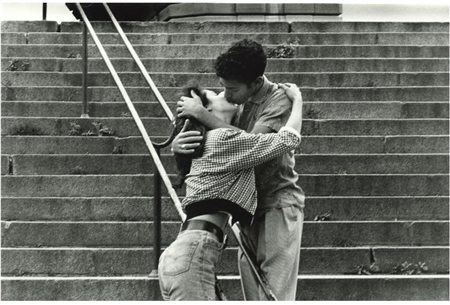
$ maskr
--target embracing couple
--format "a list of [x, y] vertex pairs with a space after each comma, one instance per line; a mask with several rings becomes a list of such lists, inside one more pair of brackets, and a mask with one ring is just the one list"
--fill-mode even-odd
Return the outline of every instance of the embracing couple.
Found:
[[[194, 86], [177, 104], [179, 132], [172, 145], [181, 177], [186, 184], [186, 195], [182, 205], [187, 217], [177, 238], [161, 255], [159, 266], [159, 283], [164, 300], [216, 300], [216, 269], [220, 255], [226, 246], [224, 230], [229, 220], [240, 223], [242, 236], [268, 281], [271, 289], [278, 300], [295, 300], [304, 214], [304, 193], [297, 184], [298, 176], [295, 170], [294, 150], [299, 146], [302, 117], [302, 95], [295, 84], [276, 84], [269, 81], [264, 75], [267, 60], [265, 52], [259, 43], [245, 39], [234, 44], [215, 60], [215, 71], [225, 91], [218, 94]], [[246, 300], [266, 300], [266, 297], [253, 274], [247, 261], [239, 249], [238, 260], [243, 293]]]

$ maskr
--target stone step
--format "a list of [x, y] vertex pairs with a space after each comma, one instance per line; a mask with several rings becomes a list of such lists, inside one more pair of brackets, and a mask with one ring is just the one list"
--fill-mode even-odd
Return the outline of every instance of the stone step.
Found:
[[[448, 174], [449, 162], [448, 154], [418, 155], [390, 154], [370, 155], [363, 154], [359, 155], [353, 154], [349, 155], [296, 155], [296, 171], [303, 174], [434, 174]], [[139, 155], [112, 154], [100, 155], [28, 155], [1, 156], [3, 158], [9, 158], [13, 169], [12, 175], [95, 175], [146, 174], [155, 172], [152, 159], [149, 154]], [[173, 155], [162, 155], [161, 160], [168, 174], [176, 174], [177, 170]], [[9, 172], [2, 172], [3, 176]]]
[[[228, 33], [251, 32], [302, 32], [306, 33], [313, 32], [422, 32], [448, 32], [449, 29], [448, 22], [341, 22], [294, 22], [290, 23], [286, 22], [119, 22], [126, 33], [187, 33], [191, 32], [206, 33]], [[80, 22], [62, 22], [58, 25], [56, 21], [2, 21], [1, 26], [2, 33], [15, 32], [82, 32], [82, 27]], [[92, 22], [92, 23], [97, 32], [115, 32], [115, 29], [111, 22], [99, 21]]]
[[[427, 102], [423, 103], [417, 102], [358, 102], [304, 102], [303, 109], [303, 118], [308, 119], [361, 119], [382, 118], [386, 119], [403, 118], [449, 118], [448, 102]], [[81, 102], [68, 102], [64, 101], [58, 102], [26, 101], [3, 101], [1, 112], [2, 117], [13, 116], [40, 117], [75, 117], [82, 114]], [[115, 102], [90, 102], [88, 105], [88, 112], [90, 117], [127, 117], [131, 116], [129, 109], [125, 103]], [[141, 115], [151, 115], [157, 117], [166, 115], [163, 109], [158, 102], [135, 102], [134, 105], [137, 112]], [[174, 114], [176, 110], [176, 102], [166, 102]]]
[[[132, 44], [215, 44], [219, 43], [224, 44], [231, 44], [236, 41], [244, 39], [251, 39], [263, 44], [298, 45], [318, 45], [327, 44], [336, 45], [371, 44], [375, 45], [379, 44], [383, 45], [387, 44], [392, 45], [448, 45], [449, 38], [448, 32], [400, 33], [380, 32], [382, 33], [264, 33], [194, 33], [159, 33], [155, 34], [151, 33], [130, 33], [126, 36]], [[82, 37], [81, 33], [63, 33], [59, 32], [47, 33], [37, 32], [39, 33], [6, 33], [1, 36], [1, 44], [82, 44]], [[119, 34], [107, 33], [102, 33], [97, 36], [103, 44], [123, 44], [123, 41]], [[89, 37], [88, 43], [94, 44], [93, 38]]]
[[[120, 24], [125, 32], [132, 33], [162, 33], [166, 32], [173, 33], [188, 33], [192, 32], [205, 33], [224, 33], [255, 32], [360, 32], [448, 32], [448, 23], [420, 22], [422, 23], [397, 22], [393, 23], [385, 22], [294, 22], [290, 23], [286, 22], [121, 22]], [[82, 28], [80, 22], [61, 22], [60, 29], [61, 32], [81, 32]], [[111, 22], [93, 22], [94, 29], [99, 32], [115, 32], [115, 29]]]
[[2, 34], [10, 32], [57, 32], [58, 28], [58, 23], [55, 21], [1, 21], [1, 30]]
[[324, 32], [328, 33], [339, 32], [384, 32], [448, 32], [449, 28], [449, 22], [436, 23], [432, 22], [357, 22], [292, 22], [290, 30], [292, 32]]
[[[292, 72], [280, 73], [274, 73], [270, 72], [266, 74], [269, 79], [276, 83], [281, 82], [286, 82], [295, 83], [305, 87], [388, 87], [392, 86], [396, 87], [425, 86], [445, 86], [449, 84], [449, 76], [448, 72], [433, 72], [417, 73], [403, 72], [399, 73], [387, 72], [355, 72], [349, 73], [345, 72], [341, 73], [296, 73]], [[11, 86], [82, 86], [82, 73], [55, 72], [2, 72], [2, 82], [6, 83]], [[185, 86], [190, 81], [194, 80], [206, 87], [213, 87], [220, 86], [219, 80], [214, 73], [167, 73], [148, 73], [158, 87], [176, 87]], [[90, 73], [88, 77], [88, 86], [115, 86], [116, 84], [111, 74], [107, 72], [101, 73]], [[148, 85], [143, 76], [137, 72], [118, 74], [125, 87], [146, 87]]]
[[[153, 263], [154, 258], [152, 248], [15, 248], [2, 248], [3, 261], [2, 276], [105, 276], [138, 275], [144, 276], [150, 274], [154, 268]], [[396, 267], [400, 267], [402, 263], [407, 262], [412, 264], [425, 263], [428, 268], [426, 274], [448, 273], [448, 249], [443, 247], [380, 247], [368, 248], [359, 247], [355, 248], [302, 248], [299, 270], [299, 275], [312, 274], [358, 274], [358, 269], [363, 266], [368, 269], [373, 263], [379, 268], [375, 273], [393, 274]], [[222, 255], [217, 270], [217, 274], [238, 274], [237, 257], [237, 247], [227, 247]], [[371, 263], [371, 256], [375, 258]]]
[[[449, 97], [449, 91], [448, 86], [436, 87], [438, 86], [430, 87], [417, 86], [419, 87], [379, 87], [375, 88], [363, 87], [349, 87], [319, 88], [301, 87], [303, 97], [304, 101], [419, 101], [423, 102], [430, 101], [448, 101]], [[13, 86], [5, 82], [1, 88], [2, 101], [82, 101], [82, 92], [81, 87], [57, 86], [40, 87], [20, 86]], [[96, 87], [94, 88], [88, 88], [88, 101], [124, 101], [119, 91], [116, 87]], [[135, 87], [127, 87], [127, 91], [132, 101], [157, 101], [149, 88]], [[180, 95], [180, 88], [172, 87], [162, 87], [158, 90], [166, 100], [171, 101], [177, 100]], [[214, 87], [209, 89], [219, 91], [223, 88]]]
[[[2, 197], [2, 220], [29, 221], [147, 221], [153, 220], [153, 197]], [[334, 221], [378, 221], [388, 220], [392, 221], [401, 220], [449, 220], [448, 196], [438, 196], [426, 197], [420, 196], [404, 197], [313, 197], [307, 194], [306, 201], [305, 220], [310, 221], [322, 218]], [[180, 219], [175, 207], [170, 198], [163, 196], [161, 206], [163, 219], [175, 221]]]
[[[388, 301], [397, 300], [403, 301], [408, 300], [449, 300], [449, 280], [447, 275], [395, 275], [391, 276], [381, 275], [362, 276], [358, 275], [344, 275], [340, 276], [324, 275], [304, 275], [298, 277], [297, 300], [345, 300], [349, 301], [366, 300], [384, 300]], [[127, 276], [127, 277], [2, 277], [2, 300], [65, 300], [93, 300], [130, 301], [161, 300], [157, 276], [149, 277]], [[235, 276], [219, 276], [220, 284], [229, 300], [243, 300], [239, 278]]]
[[[448, 135], [448, 119], [360, 119], [326, 120], [304, 119], [302, 126], [302, 135], [363, 135], [367, 136], [372, 135]], [[107, 128], [113, 132], [115, 136], [123, 137], [141, 135], [132, 118], [127, 117], [119, 118], [90, 118], [68, 117], [4, 117], [1, 119], [2, 127], [2, 135], [46, 135], [69, 136], [74, 129], [70, 124], [78, 124], [81, 128], [82, 132], [87, 132], [90, 130], [95, 133], [97, 128], [92, 123], [101, 124], [102, 128]], [[140, 117], [148, 133], [154, 136], [168, 136], [171, 130], [171, 123], [165, 118], [158, 118]]]
[[[268, 53], [274, 52], [279, 49], [278, 55], [273, 55], [272, 57], [282, 56], [290, 58], [351, 58], [355, 57], [362, 58], [372, 57], [387, 58], [446, 58], [449, 54], [449, 47], [438, 45], [417, 46], [395, 45], [363, 45], [345, 46], [341, 45], [287, 46], [277, 49], [277, 45], [264, 45]], [[188, 58], [207, 58], [216, 57], [227, 49], [230, 45], [216, 44], [192, 44], [188, 45], [173, 44], [169, 45], [134, 45], [135, 52], [141, 57]], [[77, 45], [49, 45], [29, 44], [25, 45], [17, 44], [4, 44], [1, 48], [2, 56], [14, 58], [43, 57], [74, 58], [81, 58], [82, 51], [82, 47]], [[110, 57], [125, 57], [130, 58], [129, 52], [124, 45], [105, 45], [105, 50]], [[100, 57], [99, 53], [96, 46], [90, 45], [88, 49], [88, 57]]]
[[[2, 248], [15, 247], [150, 247], [153, 243], [153, 222], [75, 222], [44, 222], [34, 221], [28, 222], [2, 221]], [[353, 222], [345, 221], [341, 222], [331, 221], [305, 221], [302, 236], [302, 247], [349, 247], [372, 246], [449, 246], [449, 221], [373, 221]], [[178, 235], [180, 228], [180, 221], [175, 222], [163, 222], [161, 226], [161, 240], [163, 245], [169, 245]], [[230, 234], [228, 245], [237, 246], [234, 238]]]
[[[97, 197], [101, 196], [112, 197], [145, 196], [151, 196], [153, 192], [153, 175], [147, 174], [137, 175], [20, 175], [7, 175], [2, 177], [1, 193], [3, 197]], [[298, 182], [308, 196], [448, 196], [449, 192], [448, 187], [449, 180], [448, 174], [398, 174], [382, 175], [376, 174], [352, 175], [348, 174], [316, 175], [300, 174]], [[184, 194], [184, 189], [177, 191], [178, 195]], [[163, 185], [163, 194], [167, 193]]]
[[[302, 143], [296, 152], [306, 154], [354, 154], [413, 153], [432, 154], [449, 152], [449, 136], [423, 135], [425, 136], [302, 136]], [[110, 154], [119, 149], [124, 154], [148, 154], [148, 150], [140, 136], [133, 136], [124, 138], [97, 136], [84, 137], [74, 136], [12, 136], [6, 135], [1, 137], [2, 154]], [[166, 137], [151, 137], [152, 142], [159, 143], [165, 141]], [[169, 148], [163, 148], [162, 153], [170, 153]]]
[[[410, 58], [406, 59], [398, 58], [349, 58], [309, 59], [269, 58], [267, 62], [266, 72], [273, 72], [383, 72], [448, 72], [449, 68], [449, 63], [447, 58]], [[1, 60], [2, 71], [9, 71], [15, 70], [20, 71], [74, 72], [82, 72], [82, 60], [74, 58], [28, 58], [16, 59], [4, 57]], [[214, 73], [214, 58], [174, 58], [170, 59], [160, 58], [141, 58], [142, 62], [149, 72], [183, 72]], [[111, 61], [117, 71], [140, 71], [132, 59], [126, 58], [113, 58]], [[107, 72], [108, 70], [102, 58], [89, 58], [88, 69], [89, 72]]]

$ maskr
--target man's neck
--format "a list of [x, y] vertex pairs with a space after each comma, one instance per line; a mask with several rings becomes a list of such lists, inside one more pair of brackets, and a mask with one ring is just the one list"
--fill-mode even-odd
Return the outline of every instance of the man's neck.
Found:
[[257, 97], [262, 89], [263, 89], [265, 82], [265, 77], [263, 77], [263, 81], [261, 83], [253, 93], [248, 99], [247, 102], [253, 101], [253, 102], [255, 101], [255, 97]]

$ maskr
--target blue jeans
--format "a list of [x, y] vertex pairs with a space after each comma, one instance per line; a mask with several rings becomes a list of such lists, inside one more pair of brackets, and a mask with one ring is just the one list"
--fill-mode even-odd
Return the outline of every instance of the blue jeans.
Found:
[[[299, 266], [301, 238], [302, 234], [304, 216], [303, 211], [299, 208], [292, 206], [293, 207], [275, 208], [268, 211], [251, 225], [241, 227], [246, 240], [250, 247], [252, 252], [256, 255], [256, 259], [266, 277], [273, 292], [278, 300], [289, 300], [294, 301], [296, 297], [297, 282]], [[241, 277], [241, 283], [245, 300], [267, 300], [266, 297], [252, 273], [247, 261], [239, 249], [239, 269]]]
[[176, 239], [162, 254], [159, 261], [158, 271], [160, 287], [163, 299], [172, 301], [179, 300], [216, 300], [215, 283], [215, 270], [220, 256], [224, 248], [224, 244], [220, 243], [212, 233], [202, 230], [187, 230], [181, 232]]

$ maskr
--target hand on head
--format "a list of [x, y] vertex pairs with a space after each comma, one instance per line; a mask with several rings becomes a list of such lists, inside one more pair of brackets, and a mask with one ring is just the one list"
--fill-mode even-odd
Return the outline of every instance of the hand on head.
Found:
[[201, 98], [193, 91], [192, 89], [190, 93], [192, 97], [190, 97], [182, 96], [178, 102], [177, 103], [177, 109], [176, 109], [178, 118], [179, 117], [193, 117], [195, 118], [200, 108], [204, 108]]
[[193, 131], [186, 131], [188, 127], [189, 123], [189, 119], [186, 119], [184, 123], [183, 127], [181, 131], [175, 138], [172, 144], [171, 150], [176, 153], [181, 154], [189, 154], [194, 153], [195, 148], [199, 147], [203, 138], [200, 132], [192, 130]]

